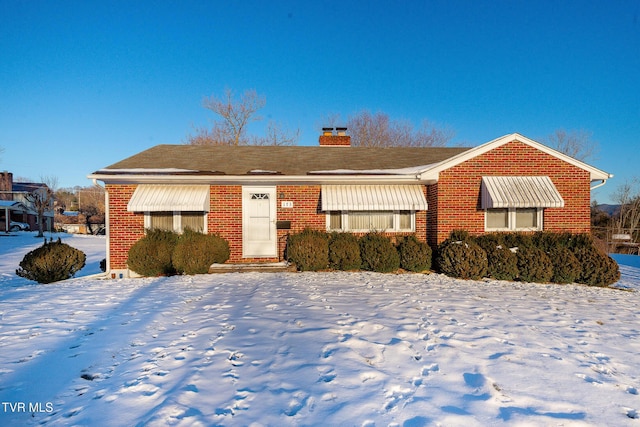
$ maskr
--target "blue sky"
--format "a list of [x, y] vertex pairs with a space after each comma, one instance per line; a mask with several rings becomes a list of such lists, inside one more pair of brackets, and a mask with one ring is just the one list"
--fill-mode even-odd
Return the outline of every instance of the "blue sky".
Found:
[[43, 176], [57, 176], [59, 186], [91, 185], [85, 175], [157, 144], [183, 142], [194, 126], [207, 126], [215, 115], [201, 106], [203, 98], [229, 88], [239, 93], [253, 88], [266, 97], [263, 122], [254, 124], [251, 133], [260, 133], [270, 119], [290, 129], [300, 128], [300, 145], [316, 145], [323, 118], [335, 113], [344, 117], [365, 109], [418, 123], [424, 118], [455, 131], [454, 144], [477, 145], [515, 131], [540, 142], [558, 128], [590, 131], [599, 145], [598, 157], [588, 162], [616, 176], [592, 195], [600, 202], [611, 202], [611, 194], [624, 181], [640, 174], [640, 0], [612, 1], [67, 1], [0, 0], [0, 148], [0, 170], [9, 170], [16, 176], [38, 180]]

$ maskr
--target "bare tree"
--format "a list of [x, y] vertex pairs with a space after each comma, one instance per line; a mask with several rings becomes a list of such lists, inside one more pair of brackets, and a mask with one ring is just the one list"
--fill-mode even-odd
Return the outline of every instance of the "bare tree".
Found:
[[29, 193], [25, 194], [25, 199], [33, 208], [36, 211], [38, 219], [38, 233], [36, 237], [43, 237], [43, 228], [45, 213], [53, 210], [54, 206], [54, 196], [58, 181], [57, 177], [48, 176], [40, 178], [44, 185], [38, 187]]
[[422, 122], [420, 127], [416, 129], [409, 120], [395, 120], [390, 118], [388, 114], [380, 112], [373, 114], [368, 111], [364, 110], [349, 117], [346, 124], [353, 146], [364, 146], [381, 147], [398, 146], [421, 147], [433, 147], [444, 146], [453, 138], [453, 131], [446, 129], [439, 129], [426, 120]]
[[90, 234], [94, 234], [96, 230], [93, 230], [92, 226], [96, 221], [104, 224], [105, 218], [105, 192], [104, 188], [97, 185], [91, 187], [81, 188], [77, 190], [78, 204], [78, 212], [84, 216], [85, 224]]
[[615, 233], [629, 234], [633, 237], [640, 228], [640, 178], [636, 177], [629, 181], [627, 181], [619, 186], [613, 196], [615, 202], [620, 205], [620, 210], [617, 216], [615, 216], [613, 223]]
[[203, 127], [198, 127], [194, 128], [194, 134], [188, 136], [186, 142], [187, 143], [193, 145], [233, 145], [234, 138], [229, 129], [223, 122], [214, 122], [214, 126], [210, 129]]
[[299, 129], [293, 132], [291, 132], [283, 128], [277, 122], [270, 121], [267, 127], [266, 135], [262, 137], [252, 137], [251, 140], [252, 145], [266, 145], [273, 146], [296, 145], [299, 135]]
[[563, 129], [559, 129], [545, 139], [548, 145], [560, 152], [581, 161], [587, 161], [594, 158], [598, 149], [598, 143], [592, 139], [592, 133], [585, 130], [575, 130], [567, 131]]
[[233, 145], [239, 145], [243, 142], [246, 135], [246, 126], [250, 123], [261, 119], [256, 112], [265, 106], [266, 100], [254, 90], [247, 90], [241, 95], [239, 100], [236, 100], [231, 89], [226, 89], [223, 97], [219, 98], [213, 95], [204, 99], [203, 106], [221, 117], [223, 121], [222, 126], [226, 128], [226, 132], [231, 135]]

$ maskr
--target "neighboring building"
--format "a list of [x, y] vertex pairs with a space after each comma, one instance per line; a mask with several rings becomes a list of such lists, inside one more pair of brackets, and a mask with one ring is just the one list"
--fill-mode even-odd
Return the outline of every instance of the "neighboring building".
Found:
[[[7, 231], [11, 230], [11, 222], [23, 224], [27, 224], [30, 230], [38, 230], [38, 215], [36, 209], [28, 199], [26, 195], [40, 190], [49, 188], [43, 183], [13, 182], [13, 173], [5, 171], [0, 173], [0, 231]], [[44, 213], [43, 231], [52, 231], [54, 213], [52, 209]]]
[[509, 230], [590, 232], [590, 191], [613, 176], [518, 134], [508, 135], [474, 148], [390, 148], [350, 147], [350, 139], [341, 128], [337, 134], [325, 127], [319, 146], [225, 146], [159, 145], [93, 173], [88, 177], [105, 183], [107, 201], [108, 269], [113, 273], [127, 275], [127, 250], [150, 228], [172, 229], [179, 232], [186, 227], [219, 235], [229, 241], [231, 252], [229, 263], [274, 262], [282, 259], [288, 235], [309, 227], [320, 230], [363, 232], [378, 230], [393, 236], [412, 234], [434, 247], [456, 229], [465, 229], [475, 234]]

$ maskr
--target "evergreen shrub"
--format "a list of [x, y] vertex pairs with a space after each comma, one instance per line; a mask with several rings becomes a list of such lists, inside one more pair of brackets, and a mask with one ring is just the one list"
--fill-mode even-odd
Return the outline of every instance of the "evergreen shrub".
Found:
[[361, 268], [362, 260], [361, 262], [360, 247], [358, 237], [350, 233], [342, 233], [334, 232], [330, 234], [328, 245], [329, 257], [329, 266], [334, 269], [341, 270], [356, 270]]
[[594, 286], [606, 287], [618, 281], [620, 277], [619, 265], [610, 257], [606, 254], [600, 251], [594, 245], [576, 248], [574, 254], [580, 264], [580, 270], [576, 282], [584, 284]]
[[517, 255], [505, 246], [499, 245], [485, 250], [487, 255], [488, 267], [488, 276], [492, 277], [499, 280], [504, 280], [513, 281], [519, 276], [519, 272], [517, 262]]
[[519, 278], [524, 281], [529, 282], [547, 283], [550, 282], [553, 275], [553, 267], [549, 258], [545, 252], [537, 247], [524, 245], [519, 247], [517, 251], [517, 265], [519, 273]]
[[287, 258], [290, 262], [295, 263], [298, 270], [303, 271], [316, 271], [328, 268], [329, 262], [329, 248], [328, 244], [329, 238], [326, 232], [314, 230], [307, 228], [301, 232], [290, 236], [288, 241], [287, 250]]
[[553, 283], [566, 284], [575, 282], [579, 274], [581, 266], [579, 262], [569, 247], [560, 245], [560, 246], [551, 249], [548, 253], [550, 259], [553, 267], [553, 274], [551, 280]]
[[451, 237], [440, 244], [438, 248], [436, 260], [437, 267], [440, 272], [452, 277], [476, 280], [486, 276], [487, 272], [488, 264], [486, 252], [476, 243], [469, 238], [468, 240], [457, 240], [452, 237], [461, 237], [458, 233], [454, 236], [453, 232]]
[[172, 255], [172, 261], [174, 269], [179, 273], [190, 275], [208, 273], [210, 266], [215, 263], [223, 263], [229, 259], [230, 253], [228, 242], [224, 239], [217, 235], [205, 234], [186, 229], [183, 234], [179, 237]]
[[503, 235], [498, 233], [492, 233], [476, 236], [475, 240], [485, 252], [487, 256], [488, 266], [487, 275], [498, 280], [507, 280], [511, 281], [515, 280], [518, 276], [517, 258], [514, 252], [511, 251], [504, 242]]
[[55, 242], [51, 239], [48, 243], [45, 238], [44, 245], [26, 254], [20, 263], [16, 273], [18, 276], [41, 283], [50, 283], [71, 278], [78, 271], [85, 266], [86, 257], [83, 252], [64, 243], [59, 238]]
[[129, 268], [133, 271], [143, 276], [154, 276], [175, 274], [175, 269], [172, 262], [172, 256], [179, 237], [176, 232], [154, 229], [148, 229], [144, 237], [137, 241], [129, 250], [127, 263]]
[[396, 271], [400, 266], [400, 257], [398, 251], [389, 238], [378, 232], [370, 232], [360, 238], [360, 246], [362, 263], [363, 269], [378, 272], [389, 272]]
[[415, 235], [410, 235], [401, 240], [398, 246], [398, 250], [400, 257], [400, 266], [404, 269], [409, 271], [418, 272], [428, 270], [431, 268], [432, 251], [428, 244], [417, 239]]

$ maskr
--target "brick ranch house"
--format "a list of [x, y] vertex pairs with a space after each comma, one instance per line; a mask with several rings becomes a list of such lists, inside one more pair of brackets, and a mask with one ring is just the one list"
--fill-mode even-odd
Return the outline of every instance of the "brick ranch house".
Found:
[[474, 148], [350, 147], [350, 138], [344, 131], [325, 128], [317, 146], [226, 146], [158, 145], [91, 174], [88, 178], [104, 182], [106, 191], [107, 268], [113, 277], [128, 275], [127, 256], [129, 248], [150, 228], [172, 229], [179, 232], [187, 227], [207, 233], [217, 233], [230, 242], [230, 263], [270, 263], [282, 260], [287, 236], [309, 227], [320, 230], [361, 232], [380, 230], [392, 236], [413, 234], [433, 247], [444, 240], [453, 229], [465, 229], [475, 234], [493, 231], [522, 230], [568, 231], [577, 233], [590, 231], [590, 191], [606, 182], [612, 175], [516, 133], [504, 136]]

